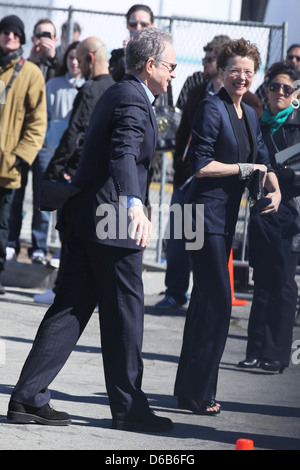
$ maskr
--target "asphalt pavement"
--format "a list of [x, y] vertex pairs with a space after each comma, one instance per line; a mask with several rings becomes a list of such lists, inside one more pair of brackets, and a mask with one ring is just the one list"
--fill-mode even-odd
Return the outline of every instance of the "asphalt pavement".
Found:
[[[6, 418], [7, 407], [11, 391], [18, 378], [21, 368], [30, 349], [38, 326], [48, 307], [33, 302], [33, 294], [43, 291], [41, 287], [17, 287], [19, 275], [15, 274], [15, 286], [7, 286], [7, 293], [0, 298], [0, 427], [1, 431], [0, 450], [101, 450], [106, 463], [115, 464], [124, 463], [136, 466], [167, 463], [167, 455], [178, 455], [175, 464], [186, 464], [186, 455], [194, 465], [200, 450], [235, 450], [236, 441], [243, 438], [253, 440], [255, 450], [300, 450], [300, 363], [300, 352], [293, 348], [290, 367], [281, 374], [275, 374], [256, 369], [249, 371], [239, 369], [236, 363], [245, 357], [248, 319], [251, 301], [244, 306], [234, 306], [229, 335], [220, 368], [217, 398], [223, 407], [220, 415], [212, 417], [197, 416], [188, 411], [178, 410], [173, 388], [180, 351], [186, 310], [182, 309], [156, 310], [155, 305], [164, 289], [164, 270], [145, 269], [143, 274], [145, 290], [145, 329], [143, 350], [144, 370], [143, 388], [155, 413], [172, 419], [175, 429], [162, 434], [119, 431], [111, 430], [111, 417], [105, 388], [100, 343], [98, 313], [95, 312], [70, 358], [51, 386], [52, 396], [51, 403], [56, 409], [68, 412], [72, 419], [72, 424], [65, 427], [52, 427], [35, 424], [23, 425], [8, 422]], [[125, 455], [131, 457], [139, 455], [139, 451], [148, 456], [138, 462], [117, 460]], [[28, 270], [24, 263], [14, 263], [15, 273]], [[300, 339], [300, 327], [294, 327], [294, 347]]]
[[[186, 311], [182, 309], [158, 310], [154, 306], [162, 297], [164, 289], [164, 269], [155, 263], [157, 248], [154, 244], [146, 249], [144, 258], [145, 266], [143, 274], [145, 293], [145, 328], [143, 348], [144, 371], [143, 388], [155, 413], [172, 419], [175, 429], [162, 434], [119, 431], [111, 430], [111, 416], [105, 387], [101, 353], [98, 312], [94, 313], [70, 358], [50, 387], [52, 394], [51, 403], [56, 409], [68, 412], [72, 419], [72, 425], [64, 427], [53, 427], [34, 424], [24, 425], [7, 422], [6, 415], [9, 398], [31, 346], [37, 329], [48, 306], [33, 302], [33, 295], [51, 287], [56, 277], [56, 269], [32, 264], [27, 256], [26, 248], [30, 245], [32, 206], [30, 181], [25, 193], [24, 214], [21, 236], [24, 245], [17, 262], [7, 263], [5, 273], [6, 294], [0, 297], [0, 450], [102, 450], [103, 462], [112, 465], [127, 464], [133, 466], [172, 464], [200, 464], [199, 455], [200, 450], [235, 450], [237, 439], [251, 439], [255, 450], [300, 450], [300, 349], [295, 349], [300, 343], [300, 327], [294, 327], [294, 340], [290, 365], [282, 374], [273, 374], [257, 369], [246, 371], [237, 367], [237, 363], [245, 357], [248, 319], [251, 305], [251, 300], [244, 306], [233, 306], [229, 335], [220, 367], [217, 398], [223, 408], [218, 416], [211, 417], [197, 416], [188, 411], [178, 410], [176, 398], [172, 395], [181, 345]], [[59, 245], [57, 233], [54, 229], [55, 217], [48, 237], [53, 252]], [[140, 456], [140, 461], [133, 460], [135, 456]], [[300, 286], [300, 276], [296, 277]]]

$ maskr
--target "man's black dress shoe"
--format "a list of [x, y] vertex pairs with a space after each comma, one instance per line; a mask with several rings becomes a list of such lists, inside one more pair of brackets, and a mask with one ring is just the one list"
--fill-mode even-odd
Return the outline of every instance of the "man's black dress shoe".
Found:
[[245, 368], [254, 368], [259, 367], [260, 361], [261, 360], [257, 358], [247, 357], [246, 358], [246, 359], [238, 363], [238, 367]]
[[7, 415], [8, 420], [20, 423], [24, 423], [36, 422], [40, 424], [46, 425], [59, 426], [67, 425], [71, 423], [70, 417], [67, 413], [54, 410], [49, 404], [47, 404], [40, 408], [32, 407], [21, 403], [14, 400], [10, 400]]
[[263, 359], [260, 363], [260, 368], [267, 371], [274, 372], [282, 373], [283, 372], [285, 367], [283, 365], [281, 362], [275, 360]]
[[120, 418], [113, 418], [112, 423], [112, 429], [129, 431], [136, 432], [162, 432], [167, 431], [173, 428], [173, 424], [171, 420], [167, 418], [157, 416], [150, 410], [142, 414]]

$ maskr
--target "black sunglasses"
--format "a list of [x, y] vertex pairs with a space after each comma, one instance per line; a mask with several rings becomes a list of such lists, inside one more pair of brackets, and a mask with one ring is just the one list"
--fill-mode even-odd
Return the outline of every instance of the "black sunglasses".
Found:
[[281, 88], [282, 86], [284, 94], [287, 96], [289, 96], [295, 91], [294, 88], [288, 85], [274, 82], [275, 83], [271, 83], [268, 87], [271, 92], [278, 92]]
[[14, 36], [20, 37], [21, 36], [17, 33], [13, 31], [10, 31], [6, 30], [2, 32], [7, 36], [9, 36], [11, 32], [15, 35]]
[[293, 61], [291, 60], [296, 59], [297, 62], [300, 62], [300, 56], [292, 55], [287, 55], [287, 59]]
[[211, 63], [216, 60], [216, 56], [212, 56], [214, 57], [206, 57], [202, 59], [202, 64], [204, 65], [206, 63]]
[[130, 27], [134, 28], [138, 26], [138, 24], [140, 24], [142, 28], [147, 27], [151, 24], [150, 23], [142, 21], [133, 20], [129, 20], [128, 23]]
[[[169, 63], [171, 62], [163, 61], [162, 60], [162, 65], [166, 66], [169, 70], [169, 72], [173, 72], [176, 69], [177, 65], [178, 64]], [[164, 65], [166, 64], [168, 64], [168, 66]], [[164, 62], [166, 63], [164, 64], [163, 62]]]

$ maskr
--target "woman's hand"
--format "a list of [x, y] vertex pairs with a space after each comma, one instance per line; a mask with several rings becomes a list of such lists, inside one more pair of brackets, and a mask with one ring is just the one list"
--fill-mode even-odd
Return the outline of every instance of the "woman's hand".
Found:
[[256, 164], [256, 162], [253, 166], [253, 171], [258, 170], [259, 170], [264, 173], [264, 175], [262, 179], [262, 186], [264, 187], [266, 182], [267, 174], [267, 167], [263, 164]]
[[271, 200], [270, 204], [263, 209], [262, 208], [261, 214], [263, 215], [272, 213], [278, 211], [279, 205], [281, 201], [281, 193], [279, 187], [278, 181], [276, 176], [274, 172], [269, 172], [268, 174], [267, 172], [266, 182], [265, 186], [268, 192], [268, 193], [266, 197], [270, 199]]

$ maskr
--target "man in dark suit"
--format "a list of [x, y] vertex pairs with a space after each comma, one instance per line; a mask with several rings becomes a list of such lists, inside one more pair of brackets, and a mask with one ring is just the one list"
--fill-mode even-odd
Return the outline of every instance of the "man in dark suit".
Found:
[[173, 427], [170, 419], [156, 416], [150, 409], [145, 395], [141, 388], [143, 365], [141, 355], [143, 328], [144, 302], [142, 276], [142, 250], [149, 242], [151, 235], [151, 224], [143, 210], [147, 203], [147, 198], [150, 164], [157, 142], [157, 125], [151, 105], [155, 95], [166, 92], [169, 82], [175, 77], [176, 55], [168, 33], [152, 28], [144, 28], [127, 45], [126, 58], [128, 75], [122, 81], [115, 84], [102, 95], [92, 114], [79, 167], [72, 184], [83, 190], [64, 205], [58, 227], [68, 233], [68, 251], [62, 283], [52, 305], [46, 313], [9, 404], [8, 419], [20, 422], [35, 421], [44, 424], [70, 424], [70, 416], [66, 413], [56, 411], [49, 407], [50, 393], [47, 388], [64, 364], [84, 329], [97, 303], [99, 302], [101, 339], [106, 386], [113, 419], [112, 428], [139, 431], [165, 431]]
[[[44, 180], [52, 181], [71, 182], [77, 170], [79, 161], [83, 150], [83, 145], [92, 112], [97, 102], [106, 89], [115, 83], [109, 73], [107, 62], [107, 52], [106, 47], [102, 40], [96, 37], [88, 37], [77, 45], [76, 54], [80, 69], [84, 77], [87, 81], [79, 90], [74, 101], [72, 111], [67, 128], [63, 134], [59, 143], [43, 177]], [[66, 246], [64, 233], [60, 233], [61, 248], [60, 255], [60, 263], [57, 276], [53, 290], [49, 289], [43, 293], [34, 295], [34, 301], [46, 304], [52, 304], [62, 276], [63, 269], [66, 252]]]

